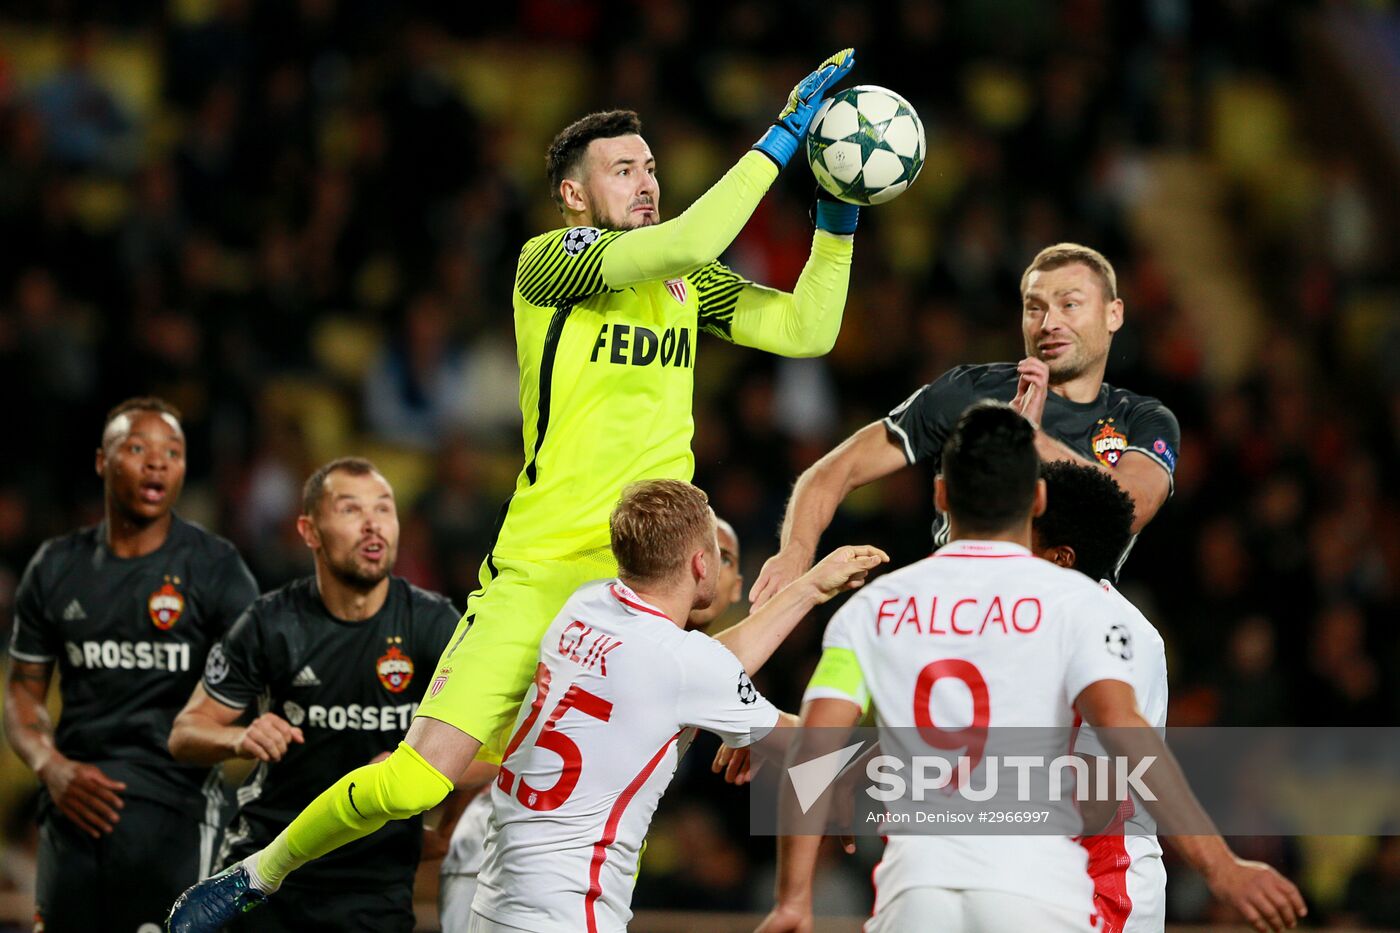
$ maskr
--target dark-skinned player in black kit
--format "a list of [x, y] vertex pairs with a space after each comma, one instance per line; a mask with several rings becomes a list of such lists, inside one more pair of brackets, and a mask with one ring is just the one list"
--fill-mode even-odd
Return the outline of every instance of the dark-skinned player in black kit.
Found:
[[[166, 747], [172, 722], [198, 680], [210, 649], [258, 593], [255, 581], [233, 545], [173, 513], [185, 479], [185, 440], [178, 410], [158, 398], [133, 398], [113, 408], [105, 422], [95, 467], [104, 484], [105, 516], [101, 523], [46, 541], [31, 560], [17, 591], [3, 723], [11, 746], [42, 781], [35, 929], [50, 933], [156, 933], [172, 896], [213, 869], [226, 798], [216, 770], [175, 763]], [[57, 669], [63, 709], [56, 728], [49, 718], [45, 700]]]

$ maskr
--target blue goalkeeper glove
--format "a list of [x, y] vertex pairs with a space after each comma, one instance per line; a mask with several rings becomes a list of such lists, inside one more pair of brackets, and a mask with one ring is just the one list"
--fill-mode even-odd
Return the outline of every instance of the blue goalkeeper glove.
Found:
[[808, 128], [828, 89], [848, 73], [854, 64], [855, 54], [853, 49], [848, 48], [835, 53], [795, 86], [775, 123], [753, 147], [768, 156], [782, 170], [805, 138]]
[[859, 206], [839, 200], [818, 183], [812, 219], [817, 228], [834, 234], [853, 235], [856, 229], [860, 210]]

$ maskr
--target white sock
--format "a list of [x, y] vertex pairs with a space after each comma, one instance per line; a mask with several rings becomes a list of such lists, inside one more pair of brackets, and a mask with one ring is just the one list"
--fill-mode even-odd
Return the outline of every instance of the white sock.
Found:
[[266, 895], [274, 894], [279, 886], [270, 886], [262, 879], [257, 870], [257, 860], [259, 853], [255, 852], [242, 861], [242, 866], [248, 874], [250, 885]]

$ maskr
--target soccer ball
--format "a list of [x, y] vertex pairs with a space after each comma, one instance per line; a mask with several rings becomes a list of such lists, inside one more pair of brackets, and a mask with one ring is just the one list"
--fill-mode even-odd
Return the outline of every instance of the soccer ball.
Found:
[[925, 130], [916, 112], [902, 96], [879, 86], [863, 85], [842, 90], [829, 99], [816, 113], [807, 136], [807, 157], [816, 180], [833, 196], [851, 204], [870, 205], [887, 202], [906, 190], [921, 170], [926, 154]]

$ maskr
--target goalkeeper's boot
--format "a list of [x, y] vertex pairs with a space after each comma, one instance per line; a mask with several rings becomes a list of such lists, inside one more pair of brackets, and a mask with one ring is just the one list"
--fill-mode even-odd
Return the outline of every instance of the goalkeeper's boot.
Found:
[[254, 909], [266, 901], [267, 895], [251, 885], [247, 870], [239, 863], [190, 887], [176, 900], [166, 924], [166, 933], [215, 933], [238, 914]]

